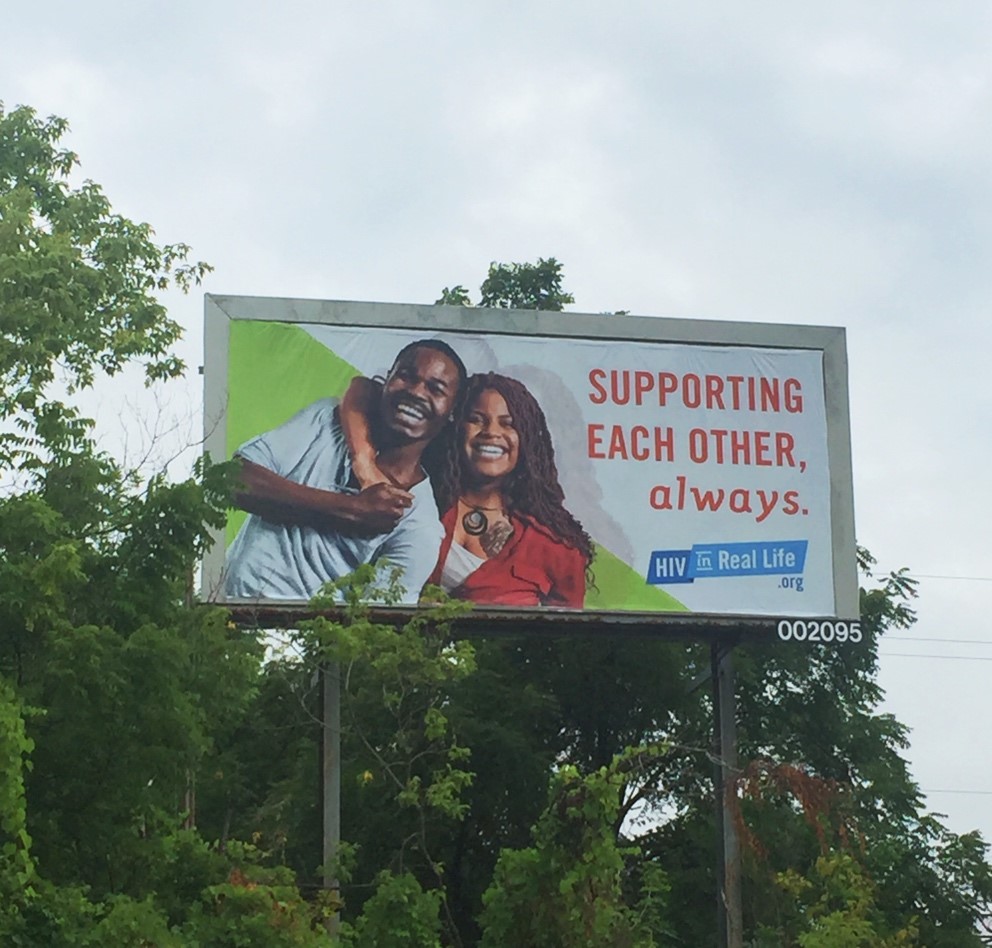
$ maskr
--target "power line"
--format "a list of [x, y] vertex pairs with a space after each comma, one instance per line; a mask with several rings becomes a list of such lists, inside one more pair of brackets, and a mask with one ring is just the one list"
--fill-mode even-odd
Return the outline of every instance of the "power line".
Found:
[[910, 653], [879, 653], [880, 657], [900, 657], [915, 658], [931, 660], [954, 660], [975, 662], [986, 661], [992, 661], [992, 656], [980, 656], [958, 655], [936, 654]]
[[[919, 573], [912, 571], [908, 571], [902, 576], [909, 579], [927, 579], [992, 582], [992, 576], [965, 576], [945, 574], [931, 574]], [[887, 577], [893, 572], [899, 573], [899, 570], [884, 570], [873, 567], [869, 575], [871, 579], [879, 579]]]
[[992, 581], [992, 577], [988, 576], [964, 576], [950, 575], [934, 574], [912, 573], [908, 574], [914, 578], [927, 579], [954, 580], [987, 582]]
[[958, 789], [920, 789], [923, 794], [953, 794], [976, 795], [987, 795], [992, 796], [992, 790]]
[[884, 635], [884, 642], [894, 641], [907, 642], [927, 642], [953, 644], [992, 645], [992, 640], [968, 639], [952, 639], [936, 637], [896, 636]]

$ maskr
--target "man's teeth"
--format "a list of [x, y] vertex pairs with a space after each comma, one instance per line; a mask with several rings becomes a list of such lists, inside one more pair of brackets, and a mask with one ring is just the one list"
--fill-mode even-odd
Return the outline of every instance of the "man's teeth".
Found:
[[397, 412], [407, 416], [416, 420], [423, 420], [426, 418], [426, 414], [422, 409], [409, 404], [403, 403], [397, 406]]

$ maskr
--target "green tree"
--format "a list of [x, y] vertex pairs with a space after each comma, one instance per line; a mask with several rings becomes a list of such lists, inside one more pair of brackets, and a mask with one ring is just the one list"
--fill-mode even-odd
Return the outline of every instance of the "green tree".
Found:
[[0, 932], [9, 924], [19, 902], [27, 897], [35, 880], [35, 866], [30, 851], [31, 841], [27, 831], [24, 773], [27, 756], [34, 745], [26, 735], [20, 704], [13, 690], [6, 681], [0, 678], [0, 891], [3, 906], [0, 910]]
[[[317, 664], [333, 662], [340, 668], [342, 695], [343, 758], [346, 762], [342, 793], [348, 840], [358, 846], [358, 862], [349, 874], [365, 885], [376, 879], [378, 896], [366, 910], [359, 929], [372, 932], [374, 907], [392, 905], [397, 892], [410, 889], [399, 880], [409, 875], [441, 909], [448, 943], [460, 944], [460, 935], [446, 896], [447, 877], [439, 846], [467, 814], [464, 792], [474, 779], [470, 752], [451, 723], [450, 710], [456, 685], [475, 673], [475, 650], [469, 642], [452, 640], [449, 621], [467, 610], [464, 603], [440, 601], [397, 628], [374, 620], [368, 602], [396, 602], [400, 595], [396, 575], [383, 576], [370, 566], [363, 566], [350, 578], [327, 587], [332, 591], [342, 590], [349, 605], [344, 623], [320, 618], [302, 625], [304, 652]], [[353, 883], [348, 898], [355, 913], [364, 903], [362, 890]]]
[[[560, 311], [574, 302], [574, 296], [563, 289], [563, 265], [553, 257], [541, 258], [535, 263], [518, 263], [504, 264], [491, 262], [487, 275], [480, 288], [479, 306], [504, 309], [517, 308], [547, 311]], [[443, 289], [437, 303], [446, 305], [471, 306], [470, 293], [461, 284]]]
[[99, 372], [113, 375], [133, 361], [143, 365], [149, 379], [172, 378], [181, 373], [183, 364], [171, 351], [182, 330], [167, 314], [156, 294], [174, 284], [186, 290], [211, 268], [202, 262], [189, 262], [186, 244], [157, 245], [149, 225], [135, 222], [115, 213], [99, 186], [88, 180], [73, 188], [71, 181], [78, 157], [59, 143], [69, 127], [63, 118], [40, 119], [32, 109], [23, 107], [5, 113], [0, 103], [0, 311], [5, 316], [0, 344], [0, 417], [6, 422], [0, 436], [0, 466], [38, 470], [43, 463], [62, 460], [85, 445], [90, 427], [74, 408], [55, 397], [56, 382], [69, 392], [92, 385]]
[[261, 643], [231, 626], [221, 610], [190, 607], [190, 580], [213, 526], [222, 524], [228, 491], [227, 471], [201, 464], [183, 481], [143, 480], [95, 444], [94, 425], [75, 406], [77, 391], [137, 364], [150, 381], [175, 377], [183, 368], [172, 349], [180, 331], [157, 297], [170, 284], [188, 289], [209, 267], [187, 261], [188, 247], [155, 244], [150, 226], [116, 215], [97, 184], [73, 184], [77, 156], [60, 145], [67, 124], [59, 118], [41, 119], [29, 108], [0, 111], [0, 735], [4, 765], [0, 788], [0, 885], [3, 889], [0, 942], [21, 945], [181, 944], [176, 933], [236, 870], [248, 872], [260, 856], [232, 845], [224, 855], [194, 829], [197, 775], [215, 768], [252, 703], [262, 657]]
[[563, 767], [554, 775], [549, 802], [532, 830], [533, 845], [521, 850], [503, 849], [490, 886], [484, 896], [481, 946], [527, 945], [533, 948], [582, 948], [589, 945], [653, 947], [666, 934], [665, 919], [667, 883], [657, 866], [641, 865], [638, 891], [633, 899], [623, 886], [624, 867], [637, 852], [635, 847], [624, 849], [618, 844], [616, 825], [624, 790], [632, 774], [661, 754], [661, 746], [630, 749], [607, 765], [583, 777], [574, 766]]

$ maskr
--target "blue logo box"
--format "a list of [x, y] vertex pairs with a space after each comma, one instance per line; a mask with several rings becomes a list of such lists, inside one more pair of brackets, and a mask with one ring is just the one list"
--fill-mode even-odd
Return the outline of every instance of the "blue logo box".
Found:
[[691, 583], [698, 579], [724, 577], [768, 575], [797, 575], [803, 573], [808, 546], [808, 540], [788, 540], [734, 543], [696, 544], [689, 550], [670, 550], [652, 551], [645, 581], [652, 585]]

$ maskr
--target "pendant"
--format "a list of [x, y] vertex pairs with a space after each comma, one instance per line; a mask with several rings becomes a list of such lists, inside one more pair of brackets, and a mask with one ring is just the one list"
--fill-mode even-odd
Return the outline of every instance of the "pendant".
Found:
[[476, 508], [465, 513], [462, 518], [462, 525], [466, 533], [471, 536], [480, 536], [485, 533], [488, 526], [488, 519], [485, 514], [481, 509]]
[[511, 525], [504, 521], [497, 521], [481, 537], [480, 544], [487, 557], [491, 559], [497, 557], [514, 532]]

